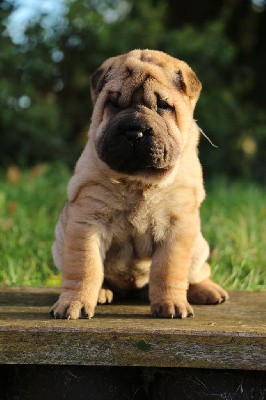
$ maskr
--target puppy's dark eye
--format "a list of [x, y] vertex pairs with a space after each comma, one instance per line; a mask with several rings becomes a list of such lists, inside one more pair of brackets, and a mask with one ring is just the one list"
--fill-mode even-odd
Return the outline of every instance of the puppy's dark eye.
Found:
[[120, 110], [121, 108], [119, 104], [117, 99], [111, 98], [109, 99], [108, 99], [106, 104], [109, 108], [117, 110]]
[[156, 111], [174, 111], [174, 107], [167, 103], [167, 102], [162, 100], [158, 98], [157, 102]]

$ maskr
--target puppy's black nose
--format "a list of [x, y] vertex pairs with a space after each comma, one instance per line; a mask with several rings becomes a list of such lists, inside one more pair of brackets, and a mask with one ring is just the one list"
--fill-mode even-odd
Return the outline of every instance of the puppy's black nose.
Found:
[[134, 130], [127, 130], [129, 131], [125, 131], [124, 134], [126, 138], [129, 142], [133, 144], [134, 143], [140, 141], [143, 137], [143, 133], [142, 131]]

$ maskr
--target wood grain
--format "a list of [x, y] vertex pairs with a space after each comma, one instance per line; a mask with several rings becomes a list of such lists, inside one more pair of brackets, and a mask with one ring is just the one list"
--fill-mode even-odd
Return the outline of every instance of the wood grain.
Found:
[[82, 320], [72, 321], [51, 319], [48, 314], [49, 308], [55, 301], [59, 293], [59, 289], [41, 288], [19, 288], [1, 287], [0, 292], [0, 364], [21, 364], [96, 365], [176, 367], [234, 369], [266, 370], [266, 292], [231, 292], [229, 302], [216, 306], [194, 306], [195, 317], [182, 320], [176, 319], [158, 319], [149, 316], [149, 307], [147, 303], [131, 302], [100, 306], [96, 310], [96, 316], [91, 320]]

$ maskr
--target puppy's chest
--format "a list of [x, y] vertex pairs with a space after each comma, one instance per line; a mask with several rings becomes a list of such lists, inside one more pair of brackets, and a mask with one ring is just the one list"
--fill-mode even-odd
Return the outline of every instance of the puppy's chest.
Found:
[[161, 241], [165, 236], [166, 232], [170, 225], [170, 213], [167, 207], [163, 203], [162, 201], [151, 201], [150, 199], [140, 198], [125, 212], [125, 218], [131, 235], [137, 239], [147, 235], [151, 236], [151, 240], [155, 242]]

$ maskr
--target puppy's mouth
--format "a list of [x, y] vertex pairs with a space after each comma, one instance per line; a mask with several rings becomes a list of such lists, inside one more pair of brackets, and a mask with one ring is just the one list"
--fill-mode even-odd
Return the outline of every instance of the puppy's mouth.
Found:
[[167, 132], [164, 127], [153, 126], [139, 121], [133, 121], [128, 119], [116, 121], [110, 125], [108, 127], [96, 144], [96, 147], [99, 158], [107, 164], [110, 168], [119, 172], [130, 174], [146, 173], [151, 174], [164, 174], [173, 168], [178, 156], [178, 151], [177, 146]]

